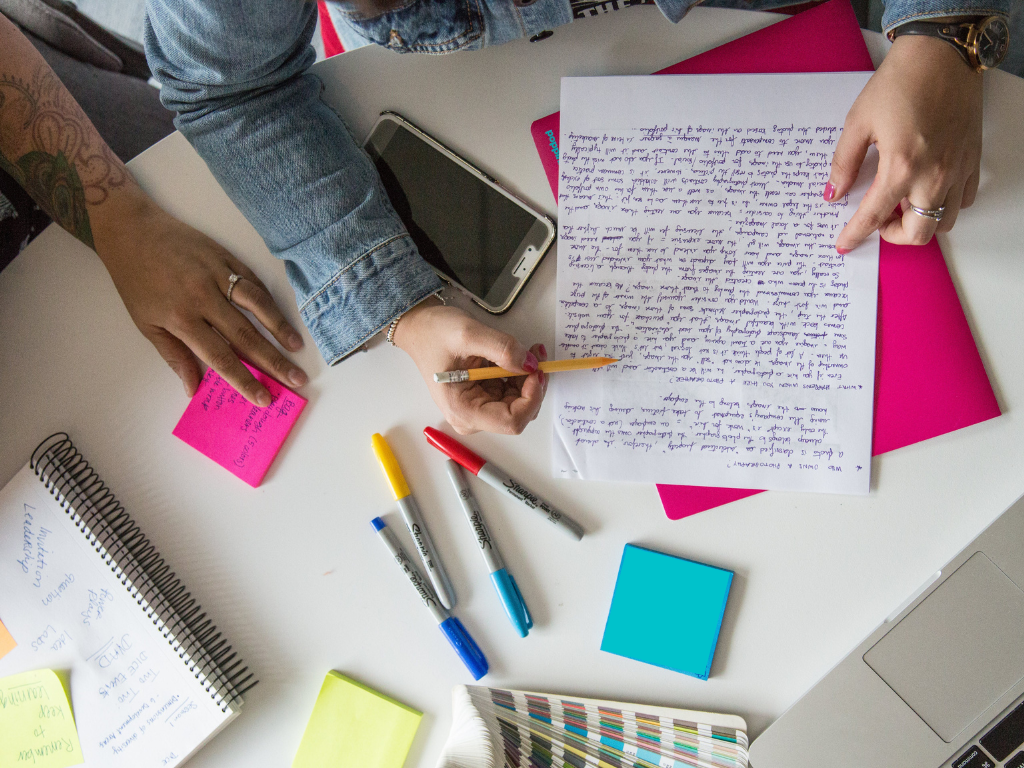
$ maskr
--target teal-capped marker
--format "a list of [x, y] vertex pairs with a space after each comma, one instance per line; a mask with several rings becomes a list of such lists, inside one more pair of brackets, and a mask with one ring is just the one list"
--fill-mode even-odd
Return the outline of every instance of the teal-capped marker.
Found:
[[448, 459], [446, 463], [449, 476], [459, 497], [468, 520], [473, 530], [485, 562], [490, 572], [491, 579], [507, 615], [520, 636], [525, 638], [533, 625], [533, 621], [513, 576], [507, 571], [502, 558], [485, 524], [478, 504], [467, 483], [461, 467], [457, 462]]

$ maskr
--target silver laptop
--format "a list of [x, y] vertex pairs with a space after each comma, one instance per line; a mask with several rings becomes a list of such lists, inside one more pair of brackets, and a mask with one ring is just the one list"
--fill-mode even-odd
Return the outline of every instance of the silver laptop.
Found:
[[878, 628], [758, 738], [750, 746], [751, 768], [1024, 768], [1024, 496], [948, 563], [924, 589]]

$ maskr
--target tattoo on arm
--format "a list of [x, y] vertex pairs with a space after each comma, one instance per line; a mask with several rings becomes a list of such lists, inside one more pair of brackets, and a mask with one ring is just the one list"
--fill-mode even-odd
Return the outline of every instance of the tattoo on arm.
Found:
[[100, 205], [107, 199], [110, 189], [122, 186], [127, 182], [127, 174], [122, 164], [102, 139], [77, 103], [45, 63], [35, 64], [28, 78], [0, 71], [0, 167], [11, 175], [56, 222], [88, 246], [95, 248], [88, 212], [89, 206]]

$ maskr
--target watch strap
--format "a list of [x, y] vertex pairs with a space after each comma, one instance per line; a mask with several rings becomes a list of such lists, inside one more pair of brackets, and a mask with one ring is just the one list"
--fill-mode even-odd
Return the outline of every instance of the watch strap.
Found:
[[918, 35], [934, 37], [945, 41], [952, 45], [966, 63], [974, 69], [978, 68], [977, 63], [973, 61], [967, 48], [967, 37], [972, 25], [972, 21], [954, 22], [909, 21], [894, 28], [889, 35], [890, 41], [901, 35]]

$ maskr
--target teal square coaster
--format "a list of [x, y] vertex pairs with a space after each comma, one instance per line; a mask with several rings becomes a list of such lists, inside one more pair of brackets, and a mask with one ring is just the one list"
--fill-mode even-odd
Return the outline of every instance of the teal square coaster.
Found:
[[624, 550], [601, 646], [601, 650], [707, 680], [709, 676], [733, 575], [730, 571], [627, 544]]

